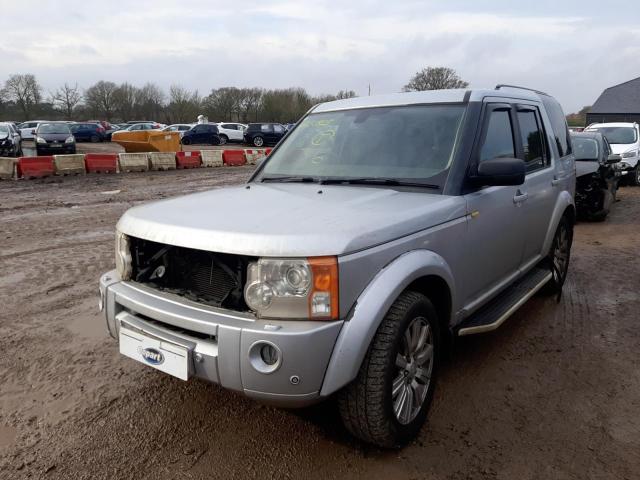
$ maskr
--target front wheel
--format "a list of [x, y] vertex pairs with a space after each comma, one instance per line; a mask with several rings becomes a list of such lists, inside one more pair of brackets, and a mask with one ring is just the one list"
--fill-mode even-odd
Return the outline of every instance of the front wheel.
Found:
[[552, 274], [552, 278], [545, 286], [543, 291], [548, 294], [556, 294], [560, 298], [561, 291], [567, 276], [570, 259], [570, 254], [573, 237], [573, 224], [566, 215], [562, 217], [556, 230], [548, 256], [546, 260]]
[[394, 303], [378, 328], [355, 380], [340, 393], [339, 402], [341, 416], [346, 427], [355, 436], [365, 441], [382, 447], [393, 448], [401, 447], [416, 436], [425, 421], [436, 383], [440, 345], [440, 332], [435, 310], [429, 299], [417, 292], [407, 291], [400, 295]]
[[219, 136], [218, 145], [223, 145], [227, 144], [228, 140], [228, 139], [225, 135], [221, 135]]
[[635, 168], [631, 173], [633, 174], [632, 180], [632, 184], [636, 186], [640, 186], [640, 161], [639, 161]]
[[264, 144], [264, 138], [260, 136], [257, 136], [253, 138], [253, 145], [256, 147], [262, 147]]

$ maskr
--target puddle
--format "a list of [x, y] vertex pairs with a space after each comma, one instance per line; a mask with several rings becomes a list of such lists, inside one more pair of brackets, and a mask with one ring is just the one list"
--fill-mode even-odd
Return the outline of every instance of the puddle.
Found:
[[17, 430], [15, 427], [7, 426], [0, 425], [0, 448], [11, 446], [14, 442], [17, 436]]

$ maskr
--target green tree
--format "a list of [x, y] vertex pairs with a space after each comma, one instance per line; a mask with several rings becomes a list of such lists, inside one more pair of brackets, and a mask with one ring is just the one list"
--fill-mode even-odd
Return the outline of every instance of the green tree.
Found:
[[427, 67], [414, 75], [410, 80], [408, 84], [403, 87], [403, 91], [407, 92], [416, 91], [464, 88], [468, 87], [469, 83], [461, 79], [458, 75], [455, 70], [447, 67]]

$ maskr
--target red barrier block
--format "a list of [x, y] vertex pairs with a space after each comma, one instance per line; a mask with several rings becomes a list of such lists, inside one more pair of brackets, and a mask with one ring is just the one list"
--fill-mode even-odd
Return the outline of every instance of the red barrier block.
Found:
[[181, 151], [176, 153], [176, 163], [178, 169], [197, 168], [201, 167], [201, 155], [200, 151]]
[[86, 171], [89, 173], [117, 173], [117, 154], [86, 154], [85, 159]]
[[267, 156], [271, 153], [272, 149], [273, 148], [266, 148], [265, 151], [265, 155], [267, 155]]
[[53, 156], [38, 156], [36, 157], [20, 157], [18, 160], [18, 168], [19, 176], [26, 178], [40, 178], [54, 175], [55, 171], [54, 158]]
[[223, 150], [223, 164], [230, 166], [238, 166], [245, 165], [246, 161], [245, 156], [243, 150]]

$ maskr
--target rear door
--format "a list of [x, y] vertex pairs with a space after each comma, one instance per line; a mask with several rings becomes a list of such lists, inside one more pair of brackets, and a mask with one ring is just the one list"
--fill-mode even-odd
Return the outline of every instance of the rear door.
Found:
[[[465, 279], [465, 307], [469, 312], [498, 292], [518, 276], [524, 248], [526, 228], [522, 204], [524, 197], [520, 186], [488, 186], [476, 189], [465, 195], [469, 215], [467, 244], [468, 272]], [[483, 110], [482, 130], [473, 154], [472, 169], [482, 162], [496, 158], [516, 158], [518, 154], [517, 131], [515, 109], [509, 103], [485, 103]]]
[[554, 186], [554, 172], [550, 150], [540, 112], [536, 105], [517, 105], [517, 118], [522, 149], [520, 156], [526, 163], [526, 179], [522, 189], [527, 198], [523, 203], [523, 209], [526, 219], [524, 227], [526, 232], [524, 252], [522, 266], [527, 269], [543, 257], [543, 246], [553, 212], [557, 195]]

